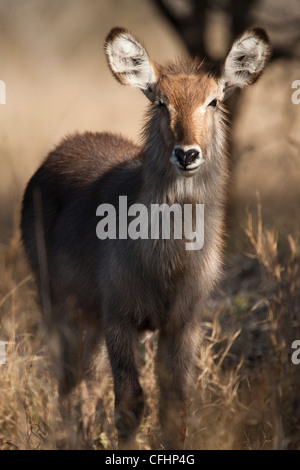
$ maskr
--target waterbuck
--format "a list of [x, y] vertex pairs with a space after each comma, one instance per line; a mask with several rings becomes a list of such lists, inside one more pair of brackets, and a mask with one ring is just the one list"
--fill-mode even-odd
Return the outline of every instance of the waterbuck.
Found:
[[[143, 144], [139, 147], [121, 136], [110, 133], [84, 133], [65, 138], [49, 155], [31, 179], [24, 194], [21, 225], [23, 243], [37, 282], [45, 325], [57, 367], [61, 403], [69, 403], [70, 394], [78, 384], [87, 383], [87, 389], [91, 390], [100, 345], [105, 344], [114, 380], [115, 420], [120, 448], [134, 446], [134, 439], [143, 415], [144, 395], [139, 380], [137, 357], [139, 339], [146, 330], [158, 330], [156, 368], [160, 392], [159, 411], [164, 447], [176, 449], [185, 447], [188, 390], [194, 357], [197, 352], [203, 304], [220, 277], [222, 252], [223, 207], [227, 181], [226, 130], [223, 102], [233, 90], [254, 83], [262, 73], [270, 53], [269, 40], [264, 30], [257, 28], [248, 29], [233, 44], [224, 61], [217, 66], [197, 59], [186, 59], [161, 65], [151, 61], [145, 48], [128, 30], [118, 27], [111, 30], [105, 41], [105, 52], [109, 68], [119, 83], [141, 89], [150, 102], [143, 132]], [[127, 235], [127, 227], [142, 208], [151, 209], [154, 205], [163, 214], [169, 207], [170, 237], [164, 237], [160, 226], [158, 237], [145, 236], [142, 226], [133, 238]], [[196, 235], [201, 230], [205, 241], [200, 249], [187, 249], [186, 238], [173, 236], [176, 223], [173, 207], [196, 209], [199, 204], [204, 204], [204, 224], [198, 224], [194, 211], [190, 211]], [[109, 230], [111, 220], [107, 219], [107, 236], [97, 237], [96, 228], [105, 212], [98, 208], [114, 207], [116, 227], [112, 235]], [[125, 216], [119, 209], [119, 196], [126, 197], [128, 207], [137, 206]], [[140, 219], [140, 225], [147, 224], [147, 235], [151, 234], [152, 217], [146, 215]]]

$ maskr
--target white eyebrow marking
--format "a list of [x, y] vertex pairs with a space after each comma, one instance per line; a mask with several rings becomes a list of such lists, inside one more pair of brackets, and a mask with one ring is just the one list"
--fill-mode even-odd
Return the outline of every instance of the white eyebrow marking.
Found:
[[204, 114], [210, 102], [214, 100], [214, 99], [219, 100], [220, 98], [220, 94], [217, 89], [216, 91], [211, 93], [207, 98], [204, 103], [197, 107], [193, 113], [193, 116], [199, 114]]
[[192, 115], [194, 116], [200, 114], [204, 114], [206, 109], [206, 107], [203, 103], [202, 105], [198, 106], [194, 111]]

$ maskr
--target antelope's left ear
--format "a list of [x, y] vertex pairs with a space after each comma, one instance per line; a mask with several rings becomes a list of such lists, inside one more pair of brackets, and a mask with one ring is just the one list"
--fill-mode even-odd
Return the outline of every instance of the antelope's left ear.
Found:
[[125, 85], [139, 88], [152, 101], [154, 98], [154, 90], [156, 85], [158, 73], [155, 66], [149, 57], [145, 48], [129, 31], [123, 28], [115, 27], [110, 32], [106, 38], [104, 46], [108, 65], [114, 76], [120, 83]]
[[267, 34], [264, 29], [256, 27], [245, 31], [239, 38], [237, 38], [234, 42], [231, 49], [226, 57], [221, 78], [223, 84], [223, 88], [226, 98], [230, 95], [235, 88], [242, 88], [247, 85], [253, 84], [260, 77], [271, 54], [271, 50], [270, 41]]

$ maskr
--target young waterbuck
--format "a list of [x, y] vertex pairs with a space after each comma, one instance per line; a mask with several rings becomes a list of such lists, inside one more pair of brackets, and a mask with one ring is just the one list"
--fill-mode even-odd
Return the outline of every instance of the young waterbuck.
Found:
[[[118, 27], [111, 30], [105, 41], [105, 51], [109, 68], [120, 83], [138, 88], [144, 93], [150, 102], [143, 134], [143, 145], [139, 147], [118, 135], [107, 133], [84, 133], [65, 138], [49, 155], [31, 179], [24, 195], [22, 215], [22, 238], [29, 261], [36, 277], [47, 335], [51, 344], [58, 374], [61, 402], [66, 404], [77, 385], [84, 383], [91, 391], [101, 344], [105, 344], [114, 380], [115, 404], [115, 420], [120, 448], [132, 446], [143, 415], [144, 397], [140, 383], [137, 362], [139, 338], [147, 330], [158, 330], [157, 362], [156, 367], [160, 390], [159, 411], [164, 445], [169, 448], [183, 448], [185, 444], [188, 388], [193, 360], [197, 352], [203, 303], [219, 278], [221, 271], [223, 204], [227, 180], [226, 133], [223, 102], [233, 90], [254, 83], [262, 73], [270, 53], [269, 39], [263, 29], [257, 28], [249, 29], [235, 41], [224, 62], [217, 67], [195, 58], [159, 65], [151, 61], [143, 45], [127, 30]], [[187, 249], [187, 238], [174, 236], [175, 225], [182, 222], [175, 221], [175, 207], [184, 209], [189, 204], [195, 238], [200, 231], [205, 237], [200, 249]], [[128, 236], [127, 229], [136, 214], [154, 207], [163, 215], [168, 212], [171, 236], [164, 238], [162, 226], [156, 239], [151, 238], [152, 214], [138, 219], [141, 226], [133, 237]], [[116, 229], [111, 231], [113, 221], [107, 217], [107, 236], [97, 237], [96, 228], [112, 205], [115, 210]], [[195, 215], [198, 204], [204, 204], [204, 224], [199, 224]], [[119, 196], [127, 197], [128, 215], [119, 210]]]

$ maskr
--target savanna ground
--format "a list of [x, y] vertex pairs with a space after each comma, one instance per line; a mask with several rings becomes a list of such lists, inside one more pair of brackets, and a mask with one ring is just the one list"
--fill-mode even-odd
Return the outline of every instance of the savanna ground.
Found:
[[[224, 280], [202, 314], [204, 338], [199, 351], [190, 408], [188, 443], [194, 449], [300, 449], [300, 367], [291, 361], [293, 340], [300, 339], [300, 283], [299, 274], [300, 254], [299, 217], [300, 187], [299, 138], [300, 106], [291, 103], [291, 82], [300, 78], [299, 62], [279, 60], [272, 63], [259, 83], [244, 93], [236, 113], [233, 133], [235, 168], [231, 184]], [[101, 47], [105, 34], [115, 24], [127, 26], [143, 39], [153, 57], [158, 61], [184, 52], [180, 43], [148, 2], [124, 1], [82, 2], [52, 2], [1, 1], [0, 9], [0, 75], [7, 88], [7, 103], [0, 107], [1, 134], [0, 141], [0, 339], [6, 342], [6, 364], [0, 365], [0, 449], [55, 449], [62, 438], [57, 399], [57, 390], [47, 347], [47, 337], [43, 331], [34, 282], [25, 260], [20, 241], [19, 221], [22, 192], [27, 181], [48, 151], [65, 133], [86, 129], [119, 131], [136, 139], [145, 105], [144, 96], [116, 85], [106, 68]], [[157, 392], [154, 374], [155, 340], [148, 336], [144, 342], [144, 364], [141, 371], [143, 387], [147, 396], [146, 414], [138, 435], [138, 444], [141, 449], [160, 449], [157, 416]], [[111, 377], [107, 372], [102, 379], [103, 391], [93, 435], [95, 449], [114, 449], [117, 443], [113, 419], [113, 394]]]

